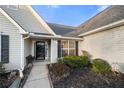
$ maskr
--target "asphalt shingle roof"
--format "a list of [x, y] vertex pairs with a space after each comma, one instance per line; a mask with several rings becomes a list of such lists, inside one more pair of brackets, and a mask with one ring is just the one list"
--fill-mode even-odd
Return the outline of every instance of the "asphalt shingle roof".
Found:
[[86, 22], [80, 25], [79, 26], [76, 31], [71, 32], [66, 35], [70, 36], [74, 36], [75, 37], [79, 35], [80, 34], [90, 31], [94, 29], [96, 29], [103, 26], [107, 25], [120, 20], [124, 19], [124, 6], [122, 5], [115, 5], [111, 6], [106, 9], [98, 14], [92, 18], [90, 19]]
[[53, 31], [58, 35], [61, 35], [66, 36], [66, 34], [75, 30], [76, 30], [76, 27], [64, 25], [52, 23], [48, 23], [48, 24]]

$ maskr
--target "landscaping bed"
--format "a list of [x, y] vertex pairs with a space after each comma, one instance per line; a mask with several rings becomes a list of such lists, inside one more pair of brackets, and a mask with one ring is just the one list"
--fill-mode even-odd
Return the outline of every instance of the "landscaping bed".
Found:
[[25, 68], [23, 72], [23, 76], [24, 75], [22, 79], [21, 79], [19, 75], [19, 71], [18, 70], [8, 71], [5, 70], [4, 72], [0, 73], [0, 88], [16, 88], [23, 87], [30, 73], [33, 66], [32, 64], [28, 64]]
[[[103, 65], [97, 64], [101, 62], [99, 62], [97, 63], [96, 61], [100, 61], [97, 59], [97, 60], [95, 59], [95, 65], [95, 66], [84, 66], [81, 68], [77, 68], [71, 67], [62, 62], [51, 64], [48, 65], [49, 72], [53, 85], [53, 87], [58, 88], [123, 88], [124, 86], [124, 74], [123, 74], [119, 72], [111, 71], [109, 65], [108, 67], [108, 63], [107, 66], [102, 64]], [[97, 66], [101, 68], [99, 70], [96, 68], [94, 67], [98, 67]], [[78, 67], [80, 67], [79, 65]], [[104, 71], [103, 69], [104, 67]]]
[[10, 87], [13, 82], [19, 77], [18, 71], [16, 70], [12, 71], [10, 71], [3, 73], [0, 74], [0, 88], [6, 88]]

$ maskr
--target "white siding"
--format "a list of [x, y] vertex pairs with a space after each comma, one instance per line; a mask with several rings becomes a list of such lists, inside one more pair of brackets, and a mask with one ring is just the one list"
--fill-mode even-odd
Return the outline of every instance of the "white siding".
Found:
[[29, 38], [27, 39], [25, 39], [24, 42], [24, 59], [26, 63], [26, 57], [32, 54], [31, 53], [32, 48], [31, 50], [32, 42]]
[[21, 52], [21, 45], [23, 41], [21, 41], [21, 37], [22, 38], [20, 34], [19, 33], [19, 29], [12, 24], [4, 15], [3, 16], [1, 12], [0, 14], [0, 32], [3, 32], [3, 34], [8, 35], [9, 35], [9, 62], [10, 63], [6, 64], [6, 68], [9, 69], [22, 69], [21, 62], [24, 60], [21, 60], [21, 55], [22, 57]]
[[31, 55], [34, 56], [35, 56], [35, 42], [37, 41], [33, 40], [32, 39], [31, 48]]
[[31, 53], [31, 40], [29, 39], [25, 39], [24, 42], [24, 51], [25, 57], [30, 55]]
[[120, 67], [120, 71], [124, 72], [124, 26], [120, 26], [122, 27], [117, 27], [112, 29], [97, 33], [89, 35], [84, 37], [84, 41], [82, 43], [82, 50], [85, 50], [89, 52], [93, 57], [94, 58], [102, 58], [106, 60], [111, 64], [117, 63]]

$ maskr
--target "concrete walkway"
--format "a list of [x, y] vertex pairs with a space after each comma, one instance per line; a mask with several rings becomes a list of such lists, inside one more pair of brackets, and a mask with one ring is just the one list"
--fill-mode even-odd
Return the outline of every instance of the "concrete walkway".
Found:
[[47, 64], [43, 64], [39, 62], [38, 63], [34, 63], [34, 65], [30, 74], [24, 86], [24, 88], [50, 88], [50, 83], [48, 77], [48, 71], [46, 65]]

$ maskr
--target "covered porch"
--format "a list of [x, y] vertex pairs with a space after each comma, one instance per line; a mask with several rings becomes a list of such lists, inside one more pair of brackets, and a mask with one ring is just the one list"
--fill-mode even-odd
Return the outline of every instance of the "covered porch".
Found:
[[[79, 41], [83, 41], [82, 40], [81, 38], [65, 37], [57, 36], [44, 35], [34, 34], [30, 34], [26, 39], [25, 37], [24, 44], [24, 56], [25, 58], [30, 55], [31, 55], [35, 58], [35, 62], [51, 63], [53, 63], [57, 61], [57, 58], [61, 57], [65, 55], [67, 56], [71, 54], [77, 55], [79, 54], [78, 52], [80, 48], [79, 47]], [[70, 45], [71, 47], [70, 49], [72, 50], [67, 49], [69, 48]], [[65, 42], [66, 41], [72, 41], [70, 42]], [[26, 58], [25, 61], [26, 63]], [[62, 40], [63, 42], [61, 42]], [[70, 50], [70, 54], [69, 52]], [[75, 47], [72, 47], [73, 46]], [[76, 51], [73, 51], [74, 50]]]
[[47, 63], [50, 62], [48, 63], [53, 62], [55, 62], [55, 60], [57, 57], [57, 40], [55, 43], [55, 40], [49, 39], [42, 39], [38, 38], [40, 39], [32, 38], [27, 38], [29, 39], [25, 39], [24, 42], [24, 51], [25, 63], [26, 61], [26, 57], [30, 55], [34, 57], [35, 59], [34, 63], [35, 62], [42, 62], [45, 63], [43, 62]]

